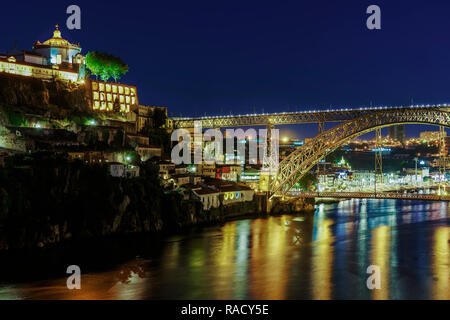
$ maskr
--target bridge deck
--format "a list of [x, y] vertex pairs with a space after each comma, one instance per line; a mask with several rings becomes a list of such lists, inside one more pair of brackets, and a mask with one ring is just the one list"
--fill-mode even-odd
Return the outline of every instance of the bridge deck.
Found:
[[328, 122], [340, 122], [353, 119], [376, 112], [400, 110], [421, 109], [446, 109], [450, 106], [445, 104], [438, 105], [422, 105], [394, 107], [376, 107], [352, 109], [339, 109], [317, 110], [294, 112], [273, 113], [261, 114], [252, 114], [221, 116], [189, 117], [172, 117], [174, 128], [194, 128], [194, 122], [197, 121], [201, 122], [203, 128], [235, 127], [250, 126], [264, 126], [269, 124], [273, 125], [294, 124]]
[[382, 192], [378, 193], [368, 192], [290, 192], [286, 195], [290, 197], [313, 198], [356, 198], [379, 199], [394, 199], [417, 200], [422, 200], [445, 201], [450, 201], [450, 195], [423, 194], [407, 193], [394, 193]]

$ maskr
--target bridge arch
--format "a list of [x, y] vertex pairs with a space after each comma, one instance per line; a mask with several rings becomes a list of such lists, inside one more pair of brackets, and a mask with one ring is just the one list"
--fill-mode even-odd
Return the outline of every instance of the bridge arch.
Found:
[[424, 109], [405, 108], [396, 110], [383, 110], [359, 117], [340, 124], [328, 130], [317, 136], [309, 142], [298, 148], [282, 161], [280, 162], [277, 175], [270, 183], [271, 198], [275, 195], [285, 195], [292, 187], [295, 183], [317, 164], [319, 160], [334, 151], [348, 141], [364, 134], [380, 128], [403, 124], [419, 124], [436, 125], [450, 127], [450, 112], [440, 109]]

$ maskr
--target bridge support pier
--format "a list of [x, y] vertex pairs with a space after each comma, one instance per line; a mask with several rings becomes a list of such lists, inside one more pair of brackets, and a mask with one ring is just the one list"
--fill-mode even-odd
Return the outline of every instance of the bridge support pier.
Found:
[[376, 147], [377, 149], [375, 153], [375, 194], [376, 192], [376, 183], [383, 183], [383, 178], [382, 157], [382, 149], [381, 151], [382, 145], [382, 139], [381, 128], [377, 128], [379, 129], [376, 129]]
[[[316, 174], [317, 182], [320, 183], [320, 176], [322, 172], [321, 167], [321, 162], [326, 158], [320, 158], [317, 164], [317, 172]], [[324, 131], [324, 122], [322, 121], [321, 120], [318, 124], [318, 135], [322, 134]], [[324, 175], [326, 170], [326, 165], [324, 164], [322, 165], [323, 173]]]
[[439, 195], [445, 195], [446, 193], [446, 166], [447, 162], [446, 145], [445, 140], [446, 134], [444, 126], [440, 126], [439, 139], [440, 144], [439, 149], [440, 149], [439, 156], [439, 189], [438, 191]]

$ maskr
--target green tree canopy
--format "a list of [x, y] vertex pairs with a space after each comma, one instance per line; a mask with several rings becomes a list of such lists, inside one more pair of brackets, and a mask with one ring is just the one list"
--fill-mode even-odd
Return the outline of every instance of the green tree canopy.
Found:
[[93, 51], [86, 54], [86, 66], [94, 76], [98, 79], [99, 75], [103, 81], [108, 81], [111, 77], [117, 82], [121, 77], [129, 71], [129, 67], [119, 58], [104, 52]]

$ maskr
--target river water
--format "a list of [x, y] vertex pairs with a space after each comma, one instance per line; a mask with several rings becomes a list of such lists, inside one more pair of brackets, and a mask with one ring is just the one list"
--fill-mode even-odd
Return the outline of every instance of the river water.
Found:
[[[0, 285], [0, 299], [450, 299], [450, 203], [391, 200], [373, 200], [355, 199], [333, 204], [318, 204], [314, 213], [231, 221], [218, 226], [204, 228], [199, 231], [164, 238], [158, 245], [157, 253], [142, 256], [104, 271], [82, 274], [81, 290], [67, 290], [65, 278], [61, 278], [27, 283]], [[366, 269], [371, 265], [378, 265], [381, 289], [369, 290], [366, 283], [369, 276]]]

